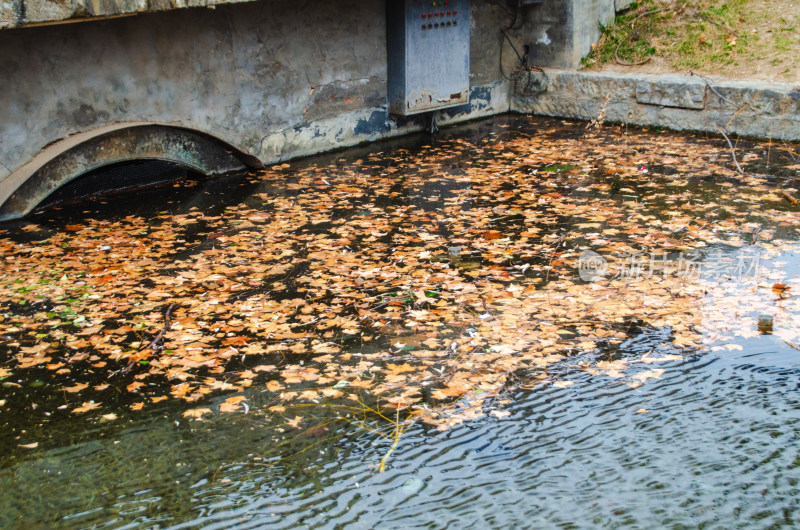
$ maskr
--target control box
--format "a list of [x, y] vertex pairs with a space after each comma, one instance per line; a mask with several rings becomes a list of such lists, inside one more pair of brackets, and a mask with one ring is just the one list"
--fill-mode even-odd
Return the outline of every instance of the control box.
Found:
[[406, 116], [466, 104], [469, 100], [470, 7], [470, 0], [387, 0], [388, 105], [390, 113]]

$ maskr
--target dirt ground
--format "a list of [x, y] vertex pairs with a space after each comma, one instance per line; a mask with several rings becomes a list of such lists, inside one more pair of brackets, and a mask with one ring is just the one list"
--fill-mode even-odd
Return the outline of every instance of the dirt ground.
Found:
[[701, 0], [688, 2], [671, 0], [667, 2], [645, 2], [636, 9], [637, 14], [656, 9], [662, 9], [660, 21], [653, 27], [644, 27], [644, 17], [632, 22], [623, 21], [641, 34], [634, 33], [635, 38], [644, 38], [655, 50], [645, 64], [630, 66], [620, 64], [614, 57], [613, 46], [605, 35], [598, 45], [611, 50], [611, 58], [589, 58], [587, 70], [651, 73], [680, 73], [687, 74], [691, 71], [712, 77], [753, 79], [800, 85], [800, 0], [730, 0], [726, 2]]

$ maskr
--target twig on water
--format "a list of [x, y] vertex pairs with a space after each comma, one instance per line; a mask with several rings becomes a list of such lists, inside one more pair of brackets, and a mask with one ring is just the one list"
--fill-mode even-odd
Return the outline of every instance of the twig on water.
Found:
[[782, 141], [783, 144], [785, 149], [794, 162], [796, 162], [800, 161], [800, 155], [791, 150], [786, 142], [787, 141]]
[[149, 347], [155, 352], [156, 352], [163, 347], [159, 344], [170, 327], [170, 315], [172, 310], [176, 304], [171, 304], [168, 308], [165, 314], [165, 323], [159, 334], [144, 348]]
[[778, 193], [782, 195], [785, 198], [791, 203], [796, 205], [797, 203], [798, 205], [798, 200], [785, 190], [779, 190]]
[[726, 140], [732, 153], [732, 157], [738, 171], [742, 175], [744, 175], [744, 172], [738, 162], [736, 157], [734, 148], [729, 138], [725, 132], [721, 127], [717, 127], [718, 130]]
[[799, 347], [788, 341], [784, 339], [782, 339], [785, 343], [794, 349], [800, 351], [800, 347]]
[[385, 469], [386, 463], [393, 452], [399, 443], [401, 437], [403, 432], [403, 426], [399, 420], [399, 407], [397, 410], [397, 416], [395, 422], [395, 427], [394, 440], [392, 444], [387, 452], [383, 457], [380, 462], [378, 472], [383, 472]]
[[770, 165], [770, 159], [771, 151], [772, 139], [773, 125], [774, 124], [770, 123], [770, 132], [768, 148], [767, 165], [766, 163], [767, 169], [768, 169]]

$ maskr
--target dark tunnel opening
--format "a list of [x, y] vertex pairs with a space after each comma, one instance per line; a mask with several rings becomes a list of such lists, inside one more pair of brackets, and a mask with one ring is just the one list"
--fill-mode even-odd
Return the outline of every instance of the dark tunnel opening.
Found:
[[63, 205], [73, 204], [92, 198], [106, 197], [141, 188], [155, 188], [186, 179], [205, 179], [205, 174], [187, 166], [168, 161], [148, 159], [149, 160], [134, 160], [116, 163], [100, 167], [83, 174], [57, 189], [37, 205], [34, 211], [39, 212]]

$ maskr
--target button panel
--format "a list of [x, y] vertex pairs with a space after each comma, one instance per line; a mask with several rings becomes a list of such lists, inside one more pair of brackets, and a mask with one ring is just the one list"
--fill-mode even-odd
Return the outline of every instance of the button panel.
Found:
[[[435, 11], [432, 9], [421, 14], [422, 23], [420, 28], [424, 31], [439, 29], [447, 29], [458, 25], [458, 10], [443, 10]], [[449, 6], [449, 0], [444, 0], [430, 3], [431, 8], [436, 8], [440, 9], [445, 6]]]

